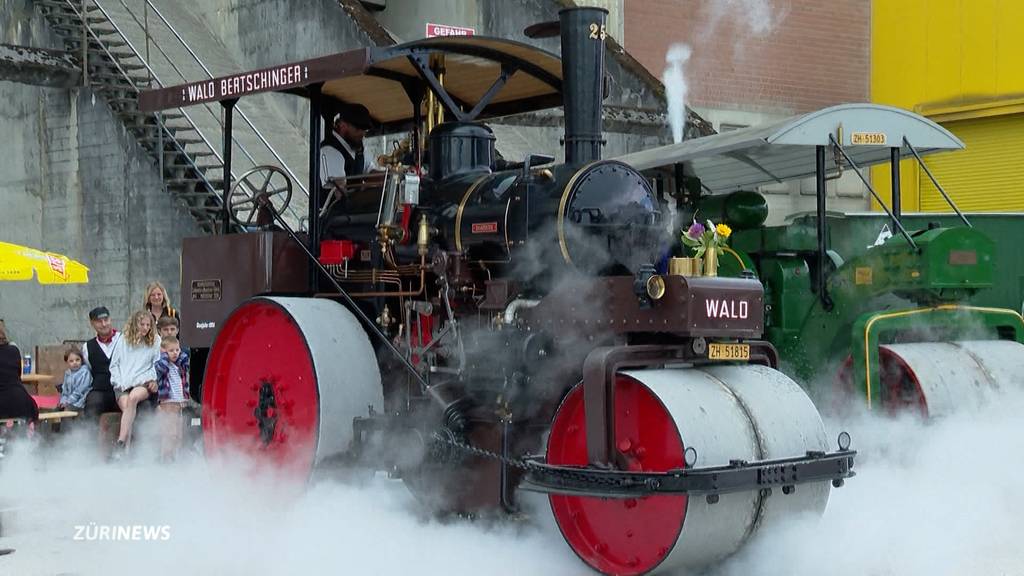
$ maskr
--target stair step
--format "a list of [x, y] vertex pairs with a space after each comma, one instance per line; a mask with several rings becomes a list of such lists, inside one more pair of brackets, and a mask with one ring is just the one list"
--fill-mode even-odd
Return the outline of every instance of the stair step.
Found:
[[[36, 4], [37, 4], [43, 7], [64, 9], [71, 10], [71, 9], [67, 2], [60, 0], [36, 0]], [[90, 3], [86, 8], [86, 12], [99, 12], [100, 10], [99, 6]], [[75, 9], [81, 9], [80, 3], [76, 3]]]
[[144, 87], [148, 82], [148, 78], [135, 76], [126, 76], [120, 73], [100, 72], [93, 72], [89, 74], [90, 79], [94, 78], [98, 78], [102, 80], [117, 81], [125, 82], [125, 84], [140, 87]]
[[[76, 24], [65, 22], [56, 23], [51, 25], [51, 28], [59, 32], [63, 31], [67, 33], [72, 33], [81, 35], [82, 29], [80, 21]], [[120, 35], [117, 31], [113, 29], [98, 28], [93, 25], [90, 29], [92, 33], [90, 35], [91, 39], [94, 33], [96, 37], [101, 37], [115, 35]]]
[[[129, 44], [123, 40], [111, 39], [104, 39], [103, 44], [108, 48], [120, 48], [129, 46]], [[63, 40], [67, 44], [71, 44], [80, 48], [81, 44], [81, 36], [77, 37], [70, 37]], [[90, 37], [88, 44], [90, 46], [98, 46], [99, 45], [95, 39]]]
[[138, 55], [134, 51], [128, 50], [124, 50], [110, 49], [110, 46], [106, 50], [96, 47], [90, 47], [88, 51], [90, 55], [96, 55], [112, 57], [119, 61], [134, 59], [138, 59]]
[[[41, 8], [48, 11], [51, 14], [77, 18], [77, 14], [81, 11], [81, 2], [74, 2], [74, 6], [69, 5], [68, 3], [63, 1], [37, 0], [35, 3]], [[98, 23], [107, 21], [100, 8], [94, 4], [89, 4], [86, 8], [86, 13], [89, 17], [90, 22], [94, 23]]]
[[[138, 110], [122, 110], [117, 112], [117, 116], [136, 118], [141, 117], [145, 117], [153, 119], [152, 127], [156, 127], [156, 120], [154, 112], [142, 112]], [[164, 125], [170, 128], [175, 128], [166, 124], [170, 121], [177, 120], [185, 118], [184, 114], [178, 113], [165, 112], [162, 116], [163, 116]]]
[[137, 106], [138, 101], [138, 97], [137, 96], [133, 97], [110, 97], [106, 98], [110, 103], [115, 104], [129, 105], [133, 105]]
[[[190, 144], [200, 144], [204, 141], [200, 138], [183, 138], [175, 137], [174, 139], [178, 144], [182, 146], [186, 146]], [[154, 142], [159, 139], [155, 136], [144, 136], [139, 138], [140, 141], [150, 141]], [[162, 140], [169, 140], [166, 136]]]
[[176, 195], [183, 198], [188, 199], [213, 198], [218, 199], [220, 196], [218, 194], [210, 192], [175, 192]]
[[90, 87], [99, 92], [110, 94], [121, 92], [130, 95], [136, 95], [135, 98], [118, 98], [111, 96], [107, 100], [130, 100], [137, 101], [138, 88], [127, 84], [118, 84], [108, 81], [90, 81]]

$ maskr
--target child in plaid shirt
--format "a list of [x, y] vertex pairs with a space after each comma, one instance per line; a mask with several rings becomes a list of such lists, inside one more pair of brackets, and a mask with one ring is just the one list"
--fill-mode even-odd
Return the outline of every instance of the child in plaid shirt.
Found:
[[174, 459], [180, 447], [182, 439], [182, 422], [181, 409], [190, 401], [188, 380], [189, 368], [189, 358], [187, 352], [183, 352], [177, 339], [173, 337], [161, 339], [161, 355], [154, 365], [157, 376], [158, 409], [162, 424], [161, 459], [166, 462]]

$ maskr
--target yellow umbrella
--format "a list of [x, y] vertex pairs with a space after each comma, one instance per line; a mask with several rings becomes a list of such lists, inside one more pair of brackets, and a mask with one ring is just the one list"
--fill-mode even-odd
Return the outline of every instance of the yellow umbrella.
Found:
[[59, 284], [88, 283], [88, 267], [63, 255], [38, 250], [4, 242], [0, 242], [0, 281], [25, 281], [30, 280], [35, 276], [40, 284]]

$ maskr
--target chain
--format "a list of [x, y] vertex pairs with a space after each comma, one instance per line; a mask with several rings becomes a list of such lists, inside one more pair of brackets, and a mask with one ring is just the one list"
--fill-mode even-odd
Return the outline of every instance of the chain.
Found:
[[513, 459], [491, 451], [464, 443], [450, 438], [446, 438], [435, 432], [433, 435], [433, 439], [440, 442], [481, 457], [498, 460], [512, 467], [526, 471], [537, 468], [537, 464], [531, 461], [523, 459]]
[[595, 470], [575, 470], [567, 468], [550, 466], [544, 466], [528, 459], [513, 459], [491, 451], [464, 443], [450, 438], [446, 438], [435, 432], [432, 437], [437, 441], [454, 447], [458, 449], [481, 457], [498, 460], [510, 466], [527, 472], [543, 470], [544, 474], [548, 476], [559, 476], [563, 478], [584, 482], [600, 486], [620, 486], [634, 484], [628, 479], [608, 477]]

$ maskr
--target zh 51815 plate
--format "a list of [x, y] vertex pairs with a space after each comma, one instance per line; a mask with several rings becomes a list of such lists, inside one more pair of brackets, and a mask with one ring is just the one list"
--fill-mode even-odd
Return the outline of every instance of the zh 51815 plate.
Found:
[[749, 360], [750, 354], [750, 348], [748, 344], [729, 344], [713, 343], [709, 345], [708, 354], [709, 359], [716, 360]]

